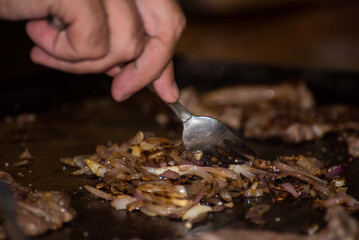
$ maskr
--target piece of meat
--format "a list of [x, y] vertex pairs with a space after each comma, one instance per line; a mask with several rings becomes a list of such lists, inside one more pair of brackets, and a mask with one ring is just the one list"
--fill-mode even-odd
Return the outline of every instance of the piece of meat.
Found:
[[[32, 189], [19, 185], [7, 172], [0, 171], [0, 179], [1, 183], [6, 184], [12, 191], [14, 195], [14, 199], [16, 200], [16, 219], [18, 225], [27, 236], [34, 236], [42, 234], [50, 230], [54, 230], [60, 228], [63, 224], [72, 220], [75, 215], [75, 211], [69, 206], [69, 198], [62, 193], [57, 191], [33, 191]], [[0, 239], [7, 235], [0, 226]]]

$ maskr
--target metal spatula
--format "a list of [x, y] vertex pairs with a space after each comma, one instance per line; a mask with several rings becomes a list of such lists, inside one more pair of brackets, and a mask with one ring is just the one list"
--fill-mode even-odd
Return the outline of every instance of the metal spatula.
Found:
[[[174, 112], [182, 122], [183, 126], [182, 140], [185, 148], [188, 152], [193, 153], [203, 152], [203, 156], [207, 159], [213, 160], [214, 158], [220, 161], [228, 163], [232, 159], [227, 157], [230, 155], [241, 158], [248, 159], [248, 155], [254, 157], [258, 157], [258, 153], [257, 153], [249, 147], [239, 138], [224, 124], [215, 118], [203, 116], [196, 116], [191, 114], [183, 105], [178, 102], [168, 103], [167, 104]], [[147, 87], [157, 95], [152, 85]]]

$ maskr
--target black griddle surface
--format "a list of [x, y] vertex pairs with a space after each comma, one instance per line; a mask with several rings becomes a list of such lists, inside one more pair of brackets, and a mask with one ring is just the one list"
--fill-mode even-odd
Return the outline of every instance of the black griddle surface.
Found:
[[[161, 217], [149, 217], [139, 212], [116, 211], [105, 201], [96, 198], [81, 187], [86, 184], [94, 185], [100, 181], [96, 178], [68, 175], [76, 169], [64, 166], [60, 163], [59, 158], [94, 153], [96, 145], [126, 141], [140, 130], [154, 132], [159, 136], [179, 138], [181, 131], [180, 124], [173, 124], [167, 127], [162, 127], [156, 124], [154, 115], [159, 109], [164, 111], [167, 107], [148, 91], [143, 90], [124, 103], [116, 103], [108, 96], [110, 83], [110, 79], [99, 76], [76, 76], [54, 72], [53, 74], [38, 76], [30, 91], [23, 95], [26, 85], [16, 84], [7, 86], [2, 104], [6, 105], [2, 110], [3, 121], [0, 122], [0, 169], [9, 172], [20, 184], [42, 190], [59, 190], [67, 193], [71, 198], [71, 204], [77, 212], [76, 218], [61, 229], [31, 239], [129, 239], [133, 238], [146, 239], [173, 239], [226, 227], [233, 228], [265, 229], [303, 233], [313, 223], [318, 223], [321, 227], [325, 226], [323, 209], [313, 209], [311, 205], [301, 199], [295, 200], [289, 198], [283, 202], [274, 204], [265, 217], [268, 221], [265, 225], [254, 225], [244, 219], [247, 210], [253, 205], [261, 203], [271, 203], [270, 198], [240, 198], [235, 201], [235, 207], [216, 214], [211, 214], [207, 220], [194, 225], [193, 229], [187, 230], [182, 222]], [[285, 69], [277, 67], [248, 65], [228, 63], [205, 62], [179, 58], [176, 62], [177, 81], [182, 86], [193, 84], [205, 90], [234, 83], [270, 83], [285, 80], [296, 80], [301, 79], [308, 82], [320, 103], [342, 102], [357, 105], [358, 97], [354, 92], [359, 79], [356, 74], [328, 72], [298, 69]], [[359, 198], [359, 189], [355, 186], [359, 179], [357, 174], [359, 161], [348, 161], [344, 142], [339, 142], [336, 134], [329, 134], [324, 139], [301, 144], [283, 144], [280, 140], [260, 141], [247, 141], [251, 146], [269, 158], [274, 158], [278, 155], [295, 154], [299, 153], [328, 160], [332, 164], [346, 162], [349, 166], [346, 175], [350, 192], [354, 197]], [[26, 112], [36, 113], [36, 122], [19, 127], [17, 122], [6, 117]], [[26, 147], [35, 158], [27, 166], [17, 167], [11, 166]], [[345, 86], [331, 88], [339, 78]], [[50, 78], [53, 83], [45, 85]], [[348, 91], [344, 98], [343, 91]], [[352, 88], [346, 87], [351, 83]], [[331, 97], [327, 99], [329, 92]]]

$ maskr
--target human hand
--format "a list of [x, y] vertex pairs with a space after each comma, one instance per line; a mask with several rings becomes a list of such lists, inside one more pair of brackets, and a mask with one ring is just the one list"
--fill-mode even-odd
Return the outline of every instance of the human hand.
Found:
[[[69, 72], [81, 74], [86, 73], [98, 73], [105, 72], [114, 78], [112, 86], [112, 96], [119, 101], [126, 99], [135, 92], [152, 82], [156, 90], [162, 99], [168, 102], [172, 102], [178, 99], [178, 90], [174, 80], [171, 59], [175, 45], [184, 28], [185, 19], [177, 3], [173, 0], [87, 0], [79, 0], [75, 1], [67, 0], [39, 1], [0, 0], [0, 17], [13, 20], [28, 19], [27, 32], [36, 45], [31, 52], [31, 57], [34, 62], [50, 67]], [[66, 28], [60, 31], [47, 23], [45, 19], [50, 14], [61, 20]]]

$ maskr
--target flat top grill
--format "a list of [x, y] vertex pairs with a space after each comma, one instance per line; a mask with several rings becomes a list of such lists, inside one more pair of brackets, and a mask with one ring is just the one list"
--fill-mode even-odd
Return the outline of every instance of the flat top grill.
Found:
[[[142, 91], [124, 103], [115, 103], [109, 96], [110, 79], [102, 76], [76, 76], [55, 72], [25, 80], [21, 79], [11, 85], [4, 86], [1, 91], [1, 114], [5, 120], [0, 123], [0, 169], [9, 172], [20, 184], [42, 190], [60, 190], [69, 194], [73, 208], [77, 210], [77, 217], [61, 229], [32, 239], [128, 239], [132, 238], [155, 239], [170, 239], [226, 227], [233, 228], [265, 229], [303, 233], [303, 229], [312, 223], [317, 223], [321, 226], [325, 225], [323, 218], [325, 209], [313, 209], [311, 205], [301, 198], [295, 201], [289, 199], [273, 205], [270, 198], [240, 198], [236, 200], [234, 208], [210, 215], [208, 220], [195, 224], [192, 230], [187, 230], [182, 222], [160, 217], [149, 217], [139, 212], [116, 211], [105, 201], [97, 199], [81, 187], [86, 184], [94, 185], [99, 181], [95, 178], [68, 175], [75, 169], [61, 165], [60, 158], [94, 153], [96, 145], [126, 141], [140, 130], [154, 132], [159, 136], [179, 138], [181, 125], [176, 123], [166, 127], [159, 127], [155, 121], [154, 114], [158, 109], [165, 110], [166, 106], [148, 91]], [[284, 68], [269, 66], [247, 65], [236, 63], [206, 62], [185, 58], [178, 58], [175, 62], [177, 78], [180, 86], [192, 84], [205, 91], [228, 84], [251, 83], [273, 83], [285, 80], [304, 80], [313, 92], [319, 104], [336, 103], [344, 103], [356, 105], [359, 101], [359, 95], [355, 92], [359, 87], [359, 75], [352, 73], [344, 73]], [[285, 144], [279, 140], [249, 141], [248, 143], [268, 158], [274, 158], [278, 155], [297, 154], [310, 155], [329, 160], [331, 165], [345, 161], [349, 166], [345, 174], [350, 192], [354, 197], [359, 198], [358, 177], [359, 161], [347, 161], [348, 157], [345, 144], [337, 141], [336, 134], [328, 134], [323, 139], [301, 144]], [[245, 213], [252, 205], [260, 203], [271, 204], [271, 210], [264, 217], [270, 221], [264, 225], [254, 225], [244, 220]], [[35, 122], [19, 127], [15, 120], [4, 116], [14, 115], [28, 112], [35, 113], [37, 118]], [[28, 165], [17, 167], [11, 166], [26, 147], [35, 158]]]

